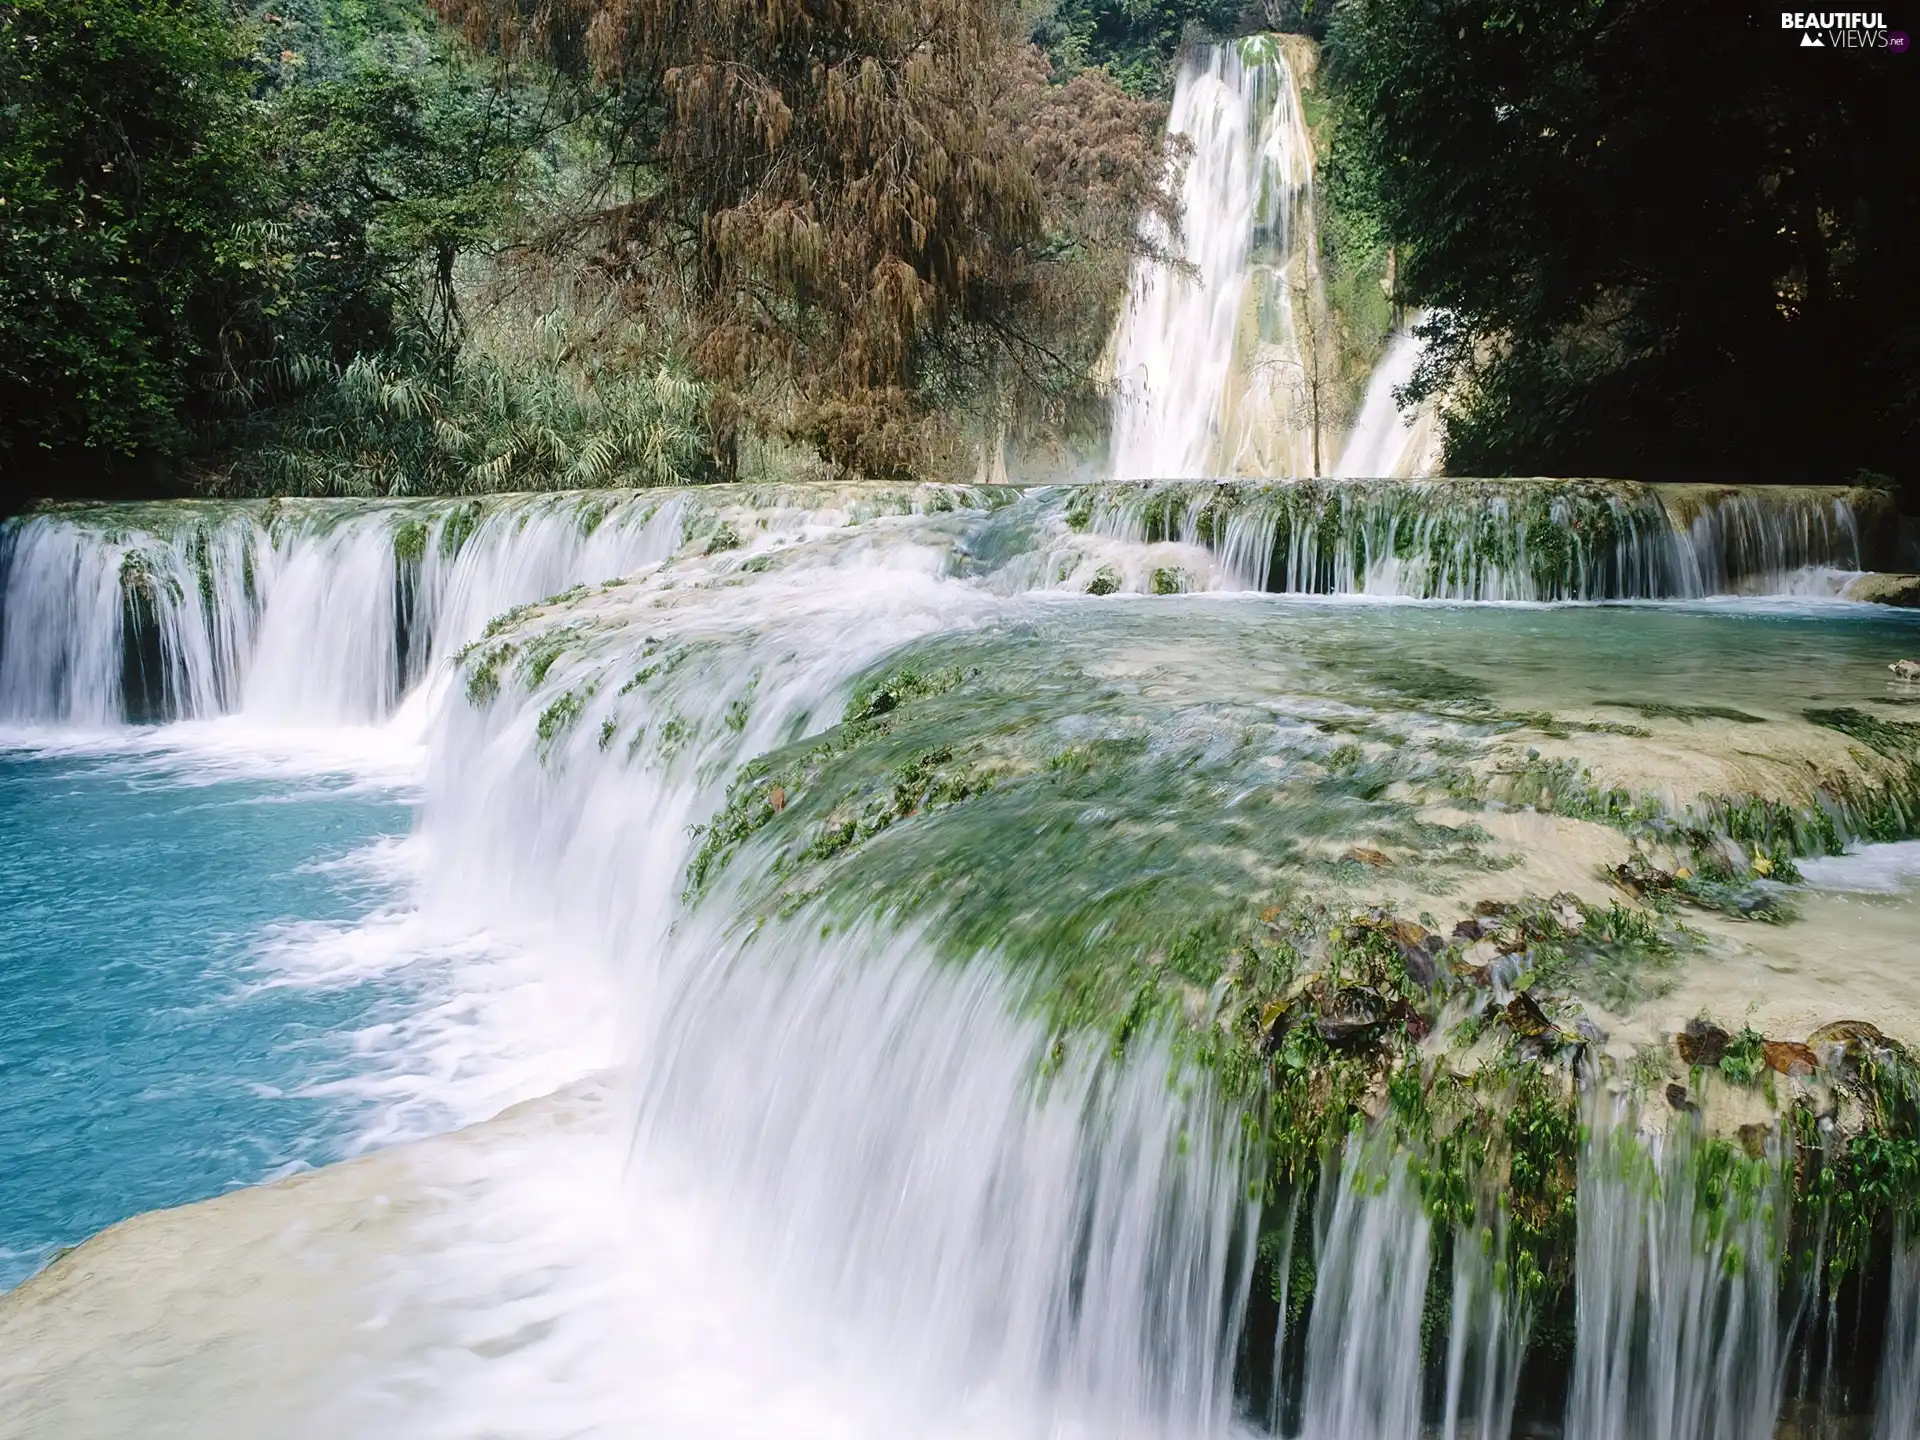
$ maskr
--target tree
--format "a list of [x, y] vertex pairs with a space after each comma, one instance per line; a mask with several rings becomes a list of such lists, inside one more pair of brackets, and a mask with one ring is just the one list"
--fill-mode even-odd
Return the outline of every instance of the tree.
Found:
[[1904, 58], [1884, 51], [1803, 50], [1771, 20], [1659, 0], [1344, 0], [1328, 37], [1341, 114], [1328, 181], [1346, 205], [1367, 210], [1397, 251], [1399, 300], [1429, 309], [1427, 357], [1411, 392], [1445, 397], [1447, 466], [1455, 473], [1609, 473], [1651, 477], [1839, 481], [1861, 466], [1920, 478], [1920, 201], [1901, 158], [1920, 146], [1920, 120]]
[[627, 113], [657, 115], [657, 129], [628, 132], [645, 183], [607, 231], [614, 248], [642, 243], [679, 255], [689, 272], [694, 358], [716, 390], [720, 431], [739, 421], [809, 442], [836, 465], [875, 476], [917, 474], [954, 456], [956, 411], [982, 398], [989, 408], [1066, 401], [1086, 385], [1098, 344], [1086, 346], [1087, 318], [1117, 304], [1141, 204], [1164, 204], [1157, 107], [1126, 98], [1104, 75], [1050, 87], [1045, 59], [1021, 35], [1015, 5], [990, 0], [439, 0], [473, 37], [503, 49], [527, 45], [586, 80], [622, 93]]
[[362, 358], [384, 373], [448, 373], [462, 337], [455, 271], [461, 256], [497, 245], [540, 123], [519, 93], [460, 63], [412, 1], [295, 0], [237, 16], [217, 0], [0, 0], [0, 464], [15, 490], [83, 492], [162, 489], [187, 467], [259, 455], [288, 410], [342, 380]]
[[1127, 92], [1142, 98], [1159, 98], [1170, 94], [1178, 48], [1194, 33], [1221, 40], [1254, 28], [1301, 28], [1280, 20], [1297, 18], [1299, 0], [1125, 0], [1056, 0], [1033, 27], [1033, 37], [1067, 75], [1092, 66], [1106, 70]]
[[249, 214], [248, 83], [235, 38], [213, 0], [8, 0], [0, 5], [0, 467], [15, 475], [82, 462], [89, 469], [178, 453], [198, 367], [214, 347], [225, 287], [244, 283], [251, 260], [232, 238]]

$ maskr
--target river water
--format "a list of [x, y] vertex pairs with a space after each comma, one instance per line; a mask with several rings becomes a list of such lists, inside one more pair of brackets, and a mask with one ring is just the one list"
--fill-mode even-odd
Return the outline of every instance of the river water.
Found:
[[[1356, 841], [1411, 855], [1407, 896], [1443, 908], [1535, 872], [1418, 795], [1559, 711], [1610, 745], [1646, 732], [1680, 777], [1776, 727], [1817, 748], [1808, 708], [1910, 714], [1884, 666], [1920, 642], [1910, 616], [1787, 597], [1637, 605], [1486, 606], [1256, 595], [1088, 595], [1059, 498], [850, 491], [359, 507], [264, 519], [249, 509], [79, 513], [16, 538], [6, 593], [4, 801], [7, 1069], [16, 1103], [2, 1128], [6, 1281], [115, 1219], [140, 1216], [22, 1287], [0, 1309], [0, 1433], [787, 1436], [1219, 1435], [1263, 1427], [1240, 1354], [1260, 1223], [1233, 1108], [1152, 1033], [1116, 1061], [1097, 1035], [1058, 1037], [1046, 1010], [1108, 927], [1203, 914], [1211, 896], [1273, 884], [1375, 885], [1336, 854]], [[1429, 1403], [1417, 1351], [1425, 1278], [1426, 1223], [1386, 1154], [1318, 1222], [1323, 1289], [1292, 1419], [1317, 1436], [1406, 1435], [1439, 1412], [1503, 1433], [1513, 1377]], [[969, 755], [996, 778], [977, 805], [902, 819], [814, 878], [773, 827], [698, 861], [745, 766], [761, 755], [861, 782]], [[806, 758], [874, 682], [904, 668], [934, 681], [884, 750]], [[1907, 922], [1920, 898], [1897, 846], [1808, 877]], [[1716, 1321], [1673, 1405], [1711, 1401], [1745, 1335]], [[1568, 1424], [1577, 1430], [1649, 1374], [1630, 1337], [1620, 1366], [1582, 1382]], [[832, 823], [826, 782], [771, 806], [819, 837]], [[1610, 1433], [1654, 1436], [1680, 1411], [1633, 1402]], [[1472, 1308], [1458, 1333], [1521, 1341], [1519, 1320]], [[1185, 543], [1100, 535], [1095, 559]], [[165, 723], [126, 727], [132, 683]], [[1764, 1434], [1771, 1405], [1712, 1434]], [[183, 582], [118, 597], [177, 562]], [[140, 606], [157, 606], [158, 648], [139, 639]], [[1693, 1255], [1683, 1232], [1644, 1253]]]

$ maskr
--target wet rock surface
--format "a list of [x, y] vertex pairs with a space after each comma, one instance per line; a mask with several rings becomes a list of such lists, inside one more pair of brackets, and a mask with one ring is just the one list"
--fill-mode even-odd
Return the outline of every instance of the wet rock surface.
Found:
[[1844, 598], [1856, 601], [1883, 604], [1904, 608], [1920, 608], [1920, 574], [1872, 572], [1857, 577], [1847, 583], [1842, 592]]
[[1676, 1038], [1676, 1046], [1683, 1062], [1689, 1065], [1712, 1066], [1720, 1063], [1732, 1038], [1727, 1031], [1704, 1019], [1695, 1019]]

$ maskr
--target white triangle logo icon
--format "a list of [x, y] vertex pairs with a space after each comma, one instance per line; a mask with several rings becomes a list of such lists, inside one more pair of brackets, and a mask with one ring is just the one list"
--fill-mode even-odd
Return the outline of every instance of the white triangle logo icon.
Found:
[[1801, 48], [1825, 48], [1823, 40], [1816, 37], [1810, 33], [1802, 33]]

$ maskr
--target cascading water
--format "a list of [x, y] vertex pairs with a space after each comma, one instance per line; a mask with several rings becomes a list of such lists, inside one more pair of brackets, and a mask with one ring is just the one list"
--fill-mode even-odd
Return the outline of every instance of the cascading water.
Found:
[[1151, 588], [1151, 573], [1177, 566], [1208, 571], [1207, 583], [1181, 586], [1305, 594], [1355, 594], [1486, 601], [1694, 598], [1722, 594], [1835, 595], [1881, 551], [1891, 503], [1880, 492], [1838, 489], [1735, 489], [1553, 480], [1326, 481], [1114, 487], [1087, 494], [1074, 512], [1092, 534], [1122, 541], [1183, 547], [1188, 553], [1146, 558], [1151, 572], [1117, 588]]
[[[0, 722], [99, 726], [241, 713], [269, 725], [366, 724], [381, 720], [500, 613], [549, 595], [663, 561], [693, 538], [722, 550], [737, 540], [717, 508], [674, 497], [560, 495], [487, 502], [405, 502], [386, 507], [235, 503], [124, 510], [96, 523], [85, 509], [27, 517], [0, 535], [6, 602], [0, 614]], [[1860, 490], [1742, 490], [1563, 481], [1371, 482], [1085, 488], [1069, 494], [1065, 533], [1027, 525], [992, 543], [996, 583], [1014, 588], [1240, 590], [1491, 600], [1690, 598], [1726, 594], [1832, 595], [1873, 561], [1887, 530], [1886, 497]], [[843, 504], [771, 497], [766, 522], [797, 534], [859, 518]], [[989, 493], [932, 491], [943, 505]], [[1089, 540], [1120, 542], [1111, 563]]]
[[1181, 192], [1181, 230], [1175, 238], [1154, 218], [1147, 222], [1147, 239], [1174, 254], [1181, 266], [1147, 259], [1135, 263], [1118, 335], [1112, 445], [1112, 471], [1118, 479], [1195, 477], [1244, 471], [1275, 475], [1312, 474], [1313, 437], [1307, 431], [1298, 307], [1317, 303], [1311, 199], [1311, 142], [1303, 122], [1294, 78], [1280, 45], [1270, 39], [1198, 48], [1181, 64], [1168, 133], [1189, 143]]
[[663, 558], [682, 542], [680, 507], [551, 497], [503, 507], [475, 502], [361, 509], [289, 503], [217, 505], [137, 512], [96, 530], [83, 517], [32, 517], [9, 532], [7, 604], [0, 626], [0, 718], [100, 725], [127, 719], [208, 718], [237, 709], [282, 724], [367, 724], [389, 715], [402, 694], [504, 609]]
[[1394, 392], [1409, 383], [1419, 363], [1422, 345], [1409, 326], [1395, 332], [1369, 379], [1360, 408], [1332, 473], [1337, 478], [1411, 478], [1434, 473], [1437, 436], [1432, 413], [1424, 406], [1410, 416], [1401, 409]]
[[1575, 1360], [1567, 1417], [1567, 1440], [1647, 1440], [1681, 1434], [1707, 1440], [1768, 1440], [1780, 1409], [1792, 1339], [1790, 1315], [1782, 1317], [1778, 1257], [1785, 1249], [1786, 1204], [1778, 1188], [1778, 1155], [1771, 1157], [1776, 1188], [1728, 1195], [1722, 1214], [1704, 1213], [1691, 1169], [1696, 1151], [1684, 1122], [1648, 1150], [1619, 1119], [1596, 1113], [1581, 1158], [1583, 1203], [1580, 1216], [1578, 1317], [1583, 1346]]
[[1303, 1435], [1351, 1437], [1355, 1440], [1398, 1440], [1418, 1434], [1421, 1415], [1421, 1323], [1430, 1261], [1428, 1220], [1407, 1174], [1407, 1157], [1369, 1156], [1363, 1144], [1351, 1147], [1336, 1183], [1328, 1186], [1317, 1242], [1320, 1270], [1307, 1345]]
[[[1782, 1410], [1804, 1300], [1785, 1267], [1789, 1136], [1767, 1129], [1732, 1203], [1713, 1185], [1731, 1150], [1593, 1103], [1579, 1152], [1577, 1232], [1558, 1312], [1514, 1245], [1574, 1219], [1505, 1203], [1520, 1174], [1518, 1101], [1451, 1190], [1447, 1134], [1397, 1129], [1397, 1108], [1460, 1084], [1466, 1051], [1442, 1046], [1350, 1096], [1355, 1125], [1270, 1204], [1257, 1134], [1269, 1096], [1221, 1083], [1205, 1052], [1245, 1034], [1261, 1064], [1331, 1064], [1417, 1017], [1372, 1011], [1346, 1030], [1254, 985], [1320, 944], [1263, 903], [1277, 872], [1369, 888], [1354, 930], [1403, 977], [1435, 962], [1423, 930], [1383, 919], [1402, 853], [1447, 896], [1515, 874], [1489, 830], [1454, 821], [1465, 761], [1528, 722], [1545, 674], [1571, 674], [1603, 707], [1632, 701], [1610, 660], [1566, 658], [1567, 634], [1684, 622], [1738, 655], [1712, 695], [1679, 653], [1691, 723], [1723, 723], [1778, 671], [1786, 716], [1845, 661], [1829, 634], [1746, 637], [1738, 617], [1671, 612], [1120, 602], [1020, 592], [1089, 589], [1057, 556], [1086, 545], [1125, 582], [1211, 557], [1217, 586], [1497, 592], [1643, 593], [1743, 584], [1863, 546], [1852, 501], [1630, 490], [1552, 491], [1171, 487], [1117, 492], [688, 493], [420, 503], [47, 512], [10, 527], [0, 637], [0, 712], [36, 739], [173, 716], [139, 743], [191, 745], [222, 714], [264, 727], [388, 727], [425, 740], [416, 927], [466, 966], [428, 1013], [366, 1031], [451, 1026], [462, 1038], [424, 1071], [529, 1107], [418, 1149], [146, 1222], [81, 1258], [123, 1256], [168, 1324], [200, 1325], [194, 1272], [248, 1275], [260, 1252], [313, 1229], [375, 1300], [307, 1333], [280, 1289], [235, 1282], [233, 1332], [144, 1361], [131, 1405], [174, 1405], [186, 1372], [250, 1373], [234, 1335], [315, 1368], [266, 1418], [200, 1410], [170, 1426], [102, 1400], [0, 1416], [0, 1433], [670, 1434], [1223, 1437], [1268, 1425], [1313, 1440], [1512, 1435], [1529, 1356], [1561, 1354], [1562, 1385], [1526, 1412], [1574, 1437], [1759, 1437]], [[1918, 1264], [1898, 1250], [1875, 1391], [1830, 1406], [1852, 1420], [1877, 1406], [1876, 1440], [1912, 1440]], [[50, 1300], [74, 1273], [57, 1267], [0, 1314], [0, 1401], [66, 1374]], [[1486, 940], [1502, 977], [1455, 1013], [1492, 1034], [1524, 966], [1568, 965], [1597, 909], [1536, 956]], [[1534, 634], [1515, 694], [1409, 704], [1406, 673], [1439, 684]], [[1554, 1084], [1576, 1085], [1599, 1032], [1564, 1015], [1523, 1032], [1527, 1055], [1567, 1047]], [[1190, 892], [1245, 900], [1253, 940], [1179, 918]], [[308, 1290], [337, 1269], [303, 1254], [288, 1270]], [[1133, 952], [1122, 932], [1170, 913], [1163, 935]], [[576, 1092], [597, 1083], [618, 1099], [596, 1120]], [[86, 1354], [120, 1354], [119, 1332], [86, 1331]], [[73, 1326], [120, 1323], [99, 1305], [72, 1306]]]

